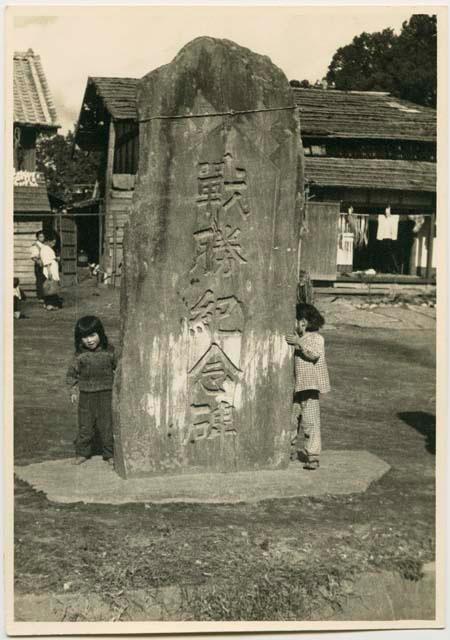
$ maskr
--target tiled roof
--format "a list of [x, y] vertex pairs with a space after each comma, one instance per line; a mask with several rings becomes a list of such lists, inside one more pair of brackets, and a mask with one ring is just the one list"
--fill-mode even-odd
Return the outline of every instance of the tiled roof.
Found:
[[35, 213], [50, 212], [51, 209], [44, 179], [40, 175], [36, 174], [36, 178], [37, 184], [24, 186], [14, 186], [14, 213]]
[[126, 119], [137, 119], [136, 97], [137, 87], [139, 80], [134, 78], [106, 77], [91, 77], [88, 82], [95, 84], [98, 94], [102, 99], [108, 111], [115, 120]]
[[[362, 139], [408, 140], [422, 142], [436, 142], [436, 110], [397, 99], [386, 93], [366, 92], [346, 92], [342, 91], [293, 88], [296, 103], [299, 107], [302, 137], [324, 136], [337, 138]], [[114, 120], [133, 120], [137, 119], [136, 98], [139, 79], [133, 78], [103, 77], [90, 77], [88, 82], [79, 121], [88, 136], [90, 127], [83, 109], [93, 108], [89, 103], [93, 96], [100, 96], [106, 108]]]
[[318, 186], [327, 187], [362, 188], [411, 191], [436, 192], [436, 163], [396, 160], [355, 159], [322, 157], [305, 157], [305, 178]]
[[328, 136], [342, 138], [417, 140], [423, 142], [436, 140], [436, 110], [397, 99], [386, 93], [366, 92], [350, 92], [329, 90], [293, 88], [295, 99], [300, 111], [300, 121], [302, 136]]
[[100, 151], [105, 144], [107, 131], [106, 125], [109, 120], [109, 116], [114, 120], [137, 120], [137, 102], [136, 98], [138, 79], [131, 78], [103, 77], [89, 77], [87, 83], [75, 132], [75, 142], [81, 149], [89, 151], [95, 150]]
[[14, 122], [45, 127], [58, 127], [56, 111], [53, 102], [40, 60], [40, 56], [35, 55], [30, 48], [27, 52], [18, 52], [14, 53], [13, 91], [14, 95]]

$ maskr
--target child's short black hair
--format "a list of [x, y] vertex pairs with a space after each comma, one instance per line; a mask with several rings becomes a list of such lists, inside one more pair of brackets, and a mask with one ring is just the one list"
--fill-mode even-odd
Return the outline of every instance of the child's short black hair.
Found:
[[308, 323], [306, 331], [310, 332], [317, 331], [324, 325], [325, 321], [323, 317], [317, 309], [317, 308], [310, 304], [302, 303], [296, 305], [296, 320], [306, 319]]
[[75, 351], [79, 353], [83, 348], [82, 339], [97, 332], [100, 339], [100, 347], [103, 349], [107, 349], [108, 345], [108, 340], [101, 320], [95, 316], [84, 316], [76, 322], [74, 334]]

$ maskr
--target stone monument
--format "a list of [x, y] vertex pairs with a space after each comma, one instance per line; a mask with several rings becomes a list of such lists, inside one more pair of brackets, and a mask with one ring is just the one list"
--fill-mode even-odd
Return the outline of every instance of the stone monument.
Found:
[[114, 393], [116, 468], [122, 477], [184, 473], [281, 468], [288, 465], [293, 373], [292, 353], [283, 336], [292, 330], [295, 314], [299, 228], [303, 189], [300, 129], [292, 91], [284, 74], [269, 59], [228, 41], [202, 37], [186, 45], [171, 63], [146, 75], [138, 87], [138, 116], [140, 123], [140, 160], [132, 211], [125, 238], [121, 303], [122, 355]]

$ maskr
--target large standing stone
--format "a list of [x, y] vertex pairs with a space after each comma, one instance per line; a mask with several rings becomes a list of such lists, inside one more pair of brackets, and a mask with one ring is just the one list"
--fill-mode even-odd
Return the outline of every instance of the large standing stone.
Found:
[[299, 201], [302, 185], [300, 132], [292, 93], [285, 76], [270, 60], [225, 40], [198, 38], [183, 48], [173, 62], [145, 76], [138, 91], [138, 111], [140, 122], [140, 164], [132, 212], [124, 248], [123, 283], [121, 307], [123, 348], [121, 366], [117, 374], [114, 405], [117, 470], [125, 477], [159, 473], [238, 470], [282, 467], [288, 464], [293, 365], [283, 334], [292, 329], [296, 298]]

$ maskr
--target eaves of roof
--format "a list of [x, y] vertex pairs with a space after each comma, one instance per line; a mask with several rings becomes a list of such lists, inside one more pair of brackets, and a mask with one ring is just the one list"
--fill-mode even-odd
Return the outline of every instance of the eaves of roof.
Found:
[[46, 187], [45, 185], [41, 185], [37, 186], [14, 186], [14, 213], [47, 213], [51, 212], [51, 209]]
[[137, 87], [139, 80], [135, 78], [105, 77], [90, 77], [88, 82], [94, 84], [98, 94], [103, 101], [106, 108], [114, 120], [131, 119], [137, 119], [137, 102], [136, 104]]
[[322, 187], [357, 188], [394, 190], [424, 192], [436, 192], [436, 163], [399, 160], [385, 160], [320, 157], [305, 157], [305, 178], [310, 183]]

